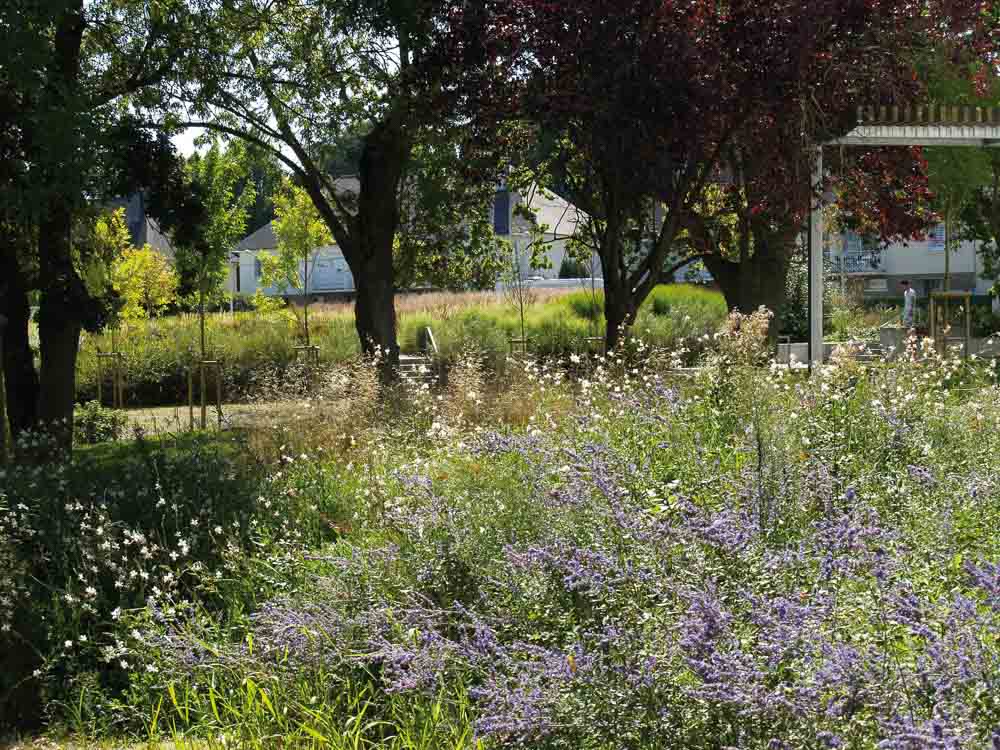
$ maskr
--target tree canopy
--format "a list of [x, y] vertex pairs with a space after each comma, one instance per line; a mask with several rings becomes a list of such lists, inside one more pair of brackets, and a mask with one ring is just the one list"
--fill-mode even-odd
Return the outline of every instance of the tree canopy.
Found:
[[738, 265], [713, 248], [689, 256], [703, 255], [733, 304], [745, 308], [770, 299], [769, 287], [784, 289], [783, 267], [819, 187], [809, 184], [815, 148], [853, 128], [857, 104], [918, 97], [925, 87], [914, 69], [919, 53], [938, 40], [979, 28], [979, 3], [922, 3], [918, 13], [911, 2], [703, 2], [677, 3], [666, 0], [555, 2], [548, 0], [515, 0], [497, 11], [486, 43], [508, 55], [511, 83], [508, 95], [478, 102], [483, 130], [493, 131], [498, 121], [526, 119], [553, 134], [559, 182], [590, 218], [588, 232], [602, 263], [606, 300], [607, 344], [612, 347], [672, 258], [684, 263], [685, 236], [709, 234], [703, 209], [714, 183], [729, 197], [718, 204], [739, 216]]

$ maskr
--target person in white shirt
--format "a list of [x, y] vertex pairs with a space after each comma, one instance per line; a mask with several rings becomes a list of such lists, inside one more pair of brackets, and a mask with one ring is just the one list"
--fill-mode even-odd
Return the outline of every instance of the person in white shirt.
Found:
[[903, 280], [899, 283], [903, 290], [903, 305], [902, 320], [904, 327], [910, 329], [914, 327], [916, 296], [916, 292], [911, 286], [908, 280]]

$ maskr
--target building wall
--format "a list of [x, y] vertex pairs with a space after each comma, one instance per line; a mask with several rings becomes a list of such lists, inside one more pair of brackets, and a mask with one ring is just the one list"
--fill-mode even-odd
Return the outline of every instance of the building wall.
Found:
[[[519, 236], [506, 237], [511, 242], [513, 255], [518, 261], [522, 278], [540, 277], [544, 279], [558, 279], [561, 267], [567, 252], [568, 239], [558, 238], [546, 234], [544, 255], [547, 261], [545, 268], [531, 268], [531, 258], [532, 254], [530, 240], [527, 236]], [[595, 253], [590, 263], [594, 276], [601, 276], [601, 269], [599, 257]]]
[[[342, 254], [336, 246], [327, 246], [318, 249], [310, 262], [308, 293], [326, 293], [349, 292], [354, 290], [353, 277]], [[261, 279], [261, 254], [274, 252], [260, 249], [259, 251], [242, 251], [238, 253], [239, 283], [239, 293], [243, 295], [253, 295], [259, 287], [263, 293], [269, 296], [278, 296], [301, 295], [304, 291], [300, 288], [282, 289], [276, 286], [260, 287]], [[299, 273], [300, 279], [305, 276], [305, 264], [300, 262]]]
[[[904, 279], [910, 280], [918, 294], [922, 296], [942, 287], [945, 269], [943, 226], [926, 239], [895, 244], [874, 253], [860, 247], [858, 238], [851, 236], [832, 238], [831, 259], [834, 278], [838, 275], [840, 256], [848, 257], [848, 277], [861, 280], [866, 297], [895, 297], [900, 295], [899, 282]], [[976, 243], [964, 241], [952, 248], [949, 260], [950, 286], [952, 290], [988, 294], [993, 282], [980, 277], [982, 269]], [[858, 253], [866, 253], [863, 259]]]

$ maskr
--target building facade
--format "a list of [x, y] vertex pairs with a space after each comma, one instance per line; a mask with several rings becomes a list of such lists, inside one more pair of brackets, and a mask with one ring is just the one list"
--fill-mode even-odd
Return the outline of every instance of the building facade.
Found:
[[[523, 280], [547, 281], [559, 279], [570, 241], [580, 230], [586, 217], [579, 209], [557, 195], [534, 186], [525, 193], [510, 190], [501, 185], [495, 195], [491, 218], [495, 234], [510, 244], [512, 255], [511, 263]], [[598, 278], [602, 276], [599, 257], [595, 253], [583, 263], [587, 278]], [[523, 216], [524, 210], [534, 215], [534, 222]], [[508, 282], [501, 278], [498, 282], [499, 287]], [[540, 264], [532, 264], [535, 258], [542, 260]]]
[[[502, 187], [496, 192], [491, 210], [491, 219], [495, 234], [509, 243], [513, 254], [512, 264], [516, 262], [522, 279], [540, 281], [557, 280], [567, 251], [567, 244], [576, 232], [584, 217], [575, 207], [557, 196], [535, 189], [527, 197]], [[310, 260], [307, 275], [304, 261], [300, 263], [299, 278], [308, 278], [308, 289], [287, 289], [274, 286], [262, 286], [262, 255], [276, 252], [277, 242], [272, 225], [268, 223], [240, 242], [231, 255], [232, 268], [227, 289], [238, 295], [253, 295], [258, 291], [269, 296], [348, 296], [355, 291], [354, 278], [341, 251], [336, 244], [317, 248]], [[540, 242], [540, 254], [545, 260], [540, 268], [531, 264], [535, 242]], [[594, 276], [601, 276], [599, 259], [594, 255], [589, 264], [585, 264]], [[521, 215], [520, 206], [526, 206], [534, 214], [537, 230], [528, 219]], [[498, 287], [505, 283], [500, 278]]]
[[230, 291], [243, 295], [252, 295], [258, 291], [268, 296], [339, 295], [349, 294], [355, 290], [353, 276], [341, 251], [336, 245], [324, 246], [316, 249], [310, 259], [308, 270], [303, 260], [299, 265], [299, 278], [308, 280], [308, 288], [280, 288], [276, 286], [262, 286], [262, 254], [276, 252], [277, 240], [273, 230], [273, 225], [269, 223], [241, 241], [232, 255], [233, 271], [230, 277]]
[[[827, 253], [832, 281], [852, 284], [852, 288], [860, 288], [866, 298], [895, 298], [900, 296], [900, 282], [908, 279], [920, 298], [926, 298], [930, 293], [943, 290], [945, 275], [945, 227], [941, 224], [935, 227], [925, 239], [893, 244], [883, 248], [850, 232], [828, 237]], [[981, 278], [982, 266], [976, 242], [962, 241], [954, 244], [948, 254], [950, 289], [954, 291], [969, 291], [976, 295], [987, 295], [993, 285], [993, 281]]]

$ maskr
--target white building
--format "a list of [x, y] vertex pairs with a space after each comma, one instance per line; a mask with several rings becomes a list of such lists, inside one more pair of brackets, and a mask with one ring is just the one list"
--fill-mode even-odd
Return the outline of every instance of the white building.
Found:
[[307, 275], [304, 261], [299, 264], [299, 278], [308, 278], [308, 289], [284, 289], [273, 286], [261, 287], [262, 271], [262, 254], [276, 252], [277, 240], [273, 230], [273, 225], [269, 223], [241, 241], [232, 254], [236, 281], [234, 292], [244, 295], [252, 295], [259, 289], [265, 294], [271, 296], [302, 296], [304, 292], [317, 295], [330, 295], [351, 293], [354, 289], [353, 278], [342, 253], [336, 245], [324, 246], [316, 249], [310, 259]]
[[[867, 244], [858, 236], [850, 232], [830, 237], [828, 251], [832, 279], [835, 283], [840, 279], [860, 285], [866, 298], [899, 297], [901, 293], [899, 282], [908, 279], [920, 298], [926, 298], [931, 292], [943, 289], [945, 270], [945, 243], [944, 224], [939, 224], [923, 240], [895, 243], [881, 250], [877, 245]], [[951, 247], [949, 255], [950, 288], [954, 291], [969, 291], [977, 295], [987, 295], [992, 286], [992, 281], [981, 278], [982, 264], [978, 252], [978, 243], [963, 241]]]
[[[559, 197], [534, 188], [527, 197], [501, 188], [496, 194], [491, 212], [495, 234], [510, 242], [523, 279], [557, 280], [569, 242], [585, 217], [578, 209]], [[340, 249], [335, 244], [318, 248], [310, 260], [307, 275], [304, 262], [300, 262], [299, 278], [308, 278], [308, 289], [282, 289], [274, 286], [262, 287], [262, 254], [276, 252], [277, 240], [272, 225], [268, 224], [243, 239], [233, 252], [229, 289], [239, 295], [253, 295], [258, 289], [268, 296], [301, 296], [305, 293], [320, 296], [350, 295], [355, 289], [353, 276]], [[348, 178], [337, 181], [348, 201], [357, 194], [357, 179]], [[544, 268], [532, 268], [533, 243], [538, 242], [547, 261]], [[533, 213], [541, 235], [535, 237], [531, 223], [516, 210], [518, 206], [526, 204]], [[595, 254], [589, 264], [594, 275], [600, 277], [600, 261]]]
[[[501, 187], [497, 192], [493, 203], [492, 218], [494, 233], [509, 242], [523, 279], [548, 280], [558, 279], [567, 251], [568, 243], [582, 227], [587, 216], [576, 207], [553, 193], [533, 186], [524, 194]], [[601, 278], [600, 258], [594, 253], [585, 265], [590, 275]], [[541, 267], [532, 267], [532, 259], [537, 254], [545, 259]], [[534, 217], [534, 222], [523, 216], [520, 207], [525, 207]]]

